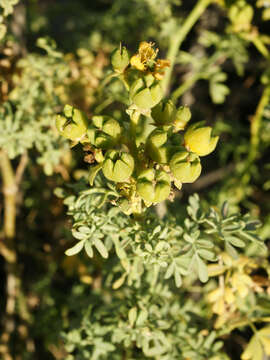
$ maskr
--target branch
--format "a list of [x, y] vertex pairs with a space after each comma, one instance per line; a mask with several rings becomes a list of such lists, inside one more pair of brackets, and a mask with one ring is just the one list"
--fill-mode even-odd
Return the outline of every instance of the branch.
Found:
[[163, 88], [166, 93], [169, 87], [173, 69], [176, 59], [177, 54], [182, 43], [194, 25], [208, 6], [213, 0], [199, 0], [196, 5], [190, 13], [183, 25], [179, 29], [174, 36], [171, 37], [167, 57], [168, 60], [170, 60], [171, 66], [167, 70], [165, 76], [163, 80]]

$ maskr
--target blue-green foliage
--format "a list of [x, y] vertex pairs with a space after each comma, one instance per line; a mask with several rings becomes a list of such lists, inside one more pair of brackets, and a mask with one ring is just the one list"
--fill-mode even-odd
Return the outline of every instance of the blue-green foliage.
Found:
[[0, 110], [0, 148], [4, 149], [12, 159], [34, 148], [37, 152], [37, 161], [44, 167], [44, 171], [49, 175], [53, 173], [53, 167], [58, 164], [64, 150], [67, 149], [67, 145], [59, 136], [54, 124], [55, 114], [60, 108], [61, 104], [60, 96], [62, 91], [61, 87], [65, 78], [67, 77], [69, 70], [61, 54], [58, 53], [44, 41], [41, 38], [38, 44], [47, 50], [47, 55], [30, 54], [25, 58], [21, 59], [18, 64], [18, 69], [22, 75], [14, 75], [14, 82], [15, 86], [9, 96], [9, 100], [3, 103]]

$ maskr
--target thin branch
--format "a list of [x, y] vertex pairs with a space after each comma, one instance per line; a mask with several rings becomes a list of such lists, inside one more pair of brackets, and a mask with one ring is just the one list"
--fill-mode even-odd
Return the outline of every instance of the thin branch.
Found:
[[172, 73], [180, 46], [194, 25], [208, 6], [213, 0], [199, 0], [196, 5], [190, 13], [185, 21], [178, 31], [173, 35], [170, 40], [170, 44], [167, 56], [168, 60], [170, 60], [171, 66], [167, 70], [165, 76], [163, 80], [163, 88], [165, 92], [167, 92], [170, 84]]
[[27, 153], [25, 153], [21, 156], [20, 161], [16, 170], [15, 176], [15, 180], [17, 187], [21, 183], [22, 177], [24, 173], [26, 166], [28, 162], [28, 157]]

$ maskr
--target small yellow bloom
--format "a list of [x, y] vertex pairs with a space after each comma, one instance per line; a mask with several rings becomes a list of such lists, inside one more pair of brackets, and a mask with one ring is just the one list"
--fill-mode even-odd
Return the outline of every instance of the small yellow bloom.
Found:
[[131, 66], [135, 68], [140, 71], [148, 71], [154, 75], [155, 79], [160, 80], [164, 77], [164, 68], [168, 67], [170, 66], [170, 62], [164, 59], [160, 59], [156, 60], [157, 55], [158, 53], [158, 49], [154, 49], [154, 43], [150, 42], [149, 43], [144, 41], [140, 43], [139, 48], [137, 53], [131, 57], [130, 62]]

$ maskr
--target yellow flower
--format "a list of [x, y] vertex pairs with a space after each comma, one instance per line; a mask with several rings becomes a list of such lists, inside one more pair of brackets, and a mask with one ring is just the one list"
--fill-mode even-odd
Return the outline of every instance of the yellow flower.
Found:
[[[131, 65], [137, 69], [141, 71], [145, 71], [149, 65], [152, 65], [158, 53], [158, 49], [156, 50], [153, 49], [154, 43], [141, 42], [139, 46], [139, 48], [138, 53], [131, 57], [130, 62]], [[152, 63], [152, 64], [148, 64], [151, 63]]]
[[137, 53], [131, 57], [130, 62], [131, 66], [135, 68], [140, 71], [150, 71], [157, 80], [161, 80], [164, 75], [164, 68], [171, 66], [169, 60], [161, 59], [155, 60], [158, 53], [158, 49], [153, 49], [154, 43], [149, 42], [149, 43], [144, 41], [140, 43], [139, 48]]

